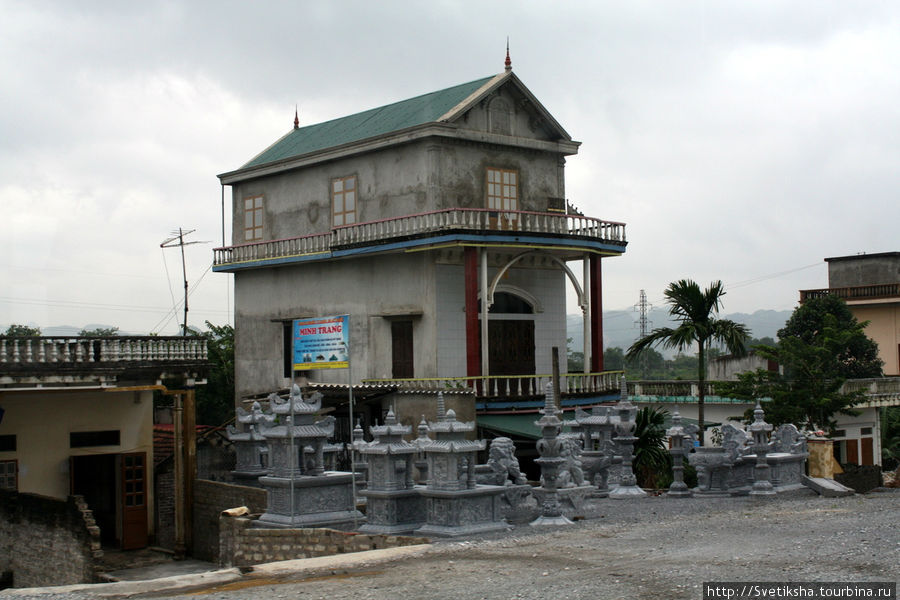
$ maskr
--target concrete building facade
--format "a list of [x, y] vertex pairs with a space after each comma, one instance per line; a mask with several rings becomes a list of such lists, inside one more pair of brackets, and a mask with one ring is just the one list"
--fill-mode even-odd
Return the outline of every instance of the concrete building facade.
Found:
[[801, 290], [801, 301], [824, 294], [830, 294], [843, 298], [858, 321], [869, 321], [864, 332], [878, 344], [880, 357], [884, 362], [883, 372], [887, 376], [900, 376], [900, 251], [826, 258], [828, 265], [828, 289]]
[[232, 245], [215, 250], [214, 270], [235, 275], [236, 399], [281, 388], [297, 376], [324, 384], [347, 383], [347, 372], [325, 369], [295, 373], [290, 362], [290, 324], [295, 319], [349, 314], [352, 381], [397, 385], [414, 380], [532, 375], [551, 372], [551, 347], [566, 348], [566, 286], [574, 286], [584, 313], [586, 370], [602, 371], [602, 304], [601, 259], [621, 255], [626, 246], [624, 225], [582, 215], [565, 201], [565, 161], [579, 146], [507, 66], [503, 73], [328, 122], [295, 128], [242, 167], [219, 176], [221, 183], [231, 187]]

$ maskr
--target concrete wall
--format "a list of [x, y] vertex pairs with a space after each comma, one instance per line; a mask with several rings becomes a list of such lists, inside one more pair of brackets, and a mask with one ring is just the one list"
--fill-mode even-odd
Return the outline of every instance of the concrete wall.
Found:
[[861, 304], [853, 303], [848, 303], [849, 308], [859, 322], [870, 321], [865, 330], [866, 335], [878, 344], [879, 356], [884, 362], [883, 371], [885, 376], [900, 375], [900, 302], [893, 302]]
[[830, 288], [849, 287], [876, 284], [900, 282], [900, 252], [890, 252], [874, 254], [844, 257], [838, 257], [826, 259], [828, 263], [828, 279]]
[[564, 198], [564, 162], [557, 154], [486, 144], [465, 143], [446, 138], [434, 138], [234, 184], [232, 188], [232, 238], [234, 244], [244, 244], [244, 198], [263, 195], [263, 240], [281, 239], [330, 231], [332, 226], [331, 183], [334, 179], [354, 175], [357, 179], [357, 223], [454, 207], [486, 208], [486, 167], [518, 170], [519, 174], [519, 210], [547, 210], [547, 197]]
[[[19, 472], [18, 491], [64, 499], [68, 497], [70, 489], [69, 457], [76, 456], [133, 452], [146, 452], [148, 465], [152, 464], [153, 451], [152, 434], [153, 401], [151, 391], [134, 392], [98, 391], [71, 391], [61, 392], [36, 390], [25, 392], [0, 392], [0, 404], [5, 412], [0, 428], [0, 434], [16, 434], [16, 451], [0, 451], [0, 460], [17, 459]], [[120, 445], [70, 448], [70, 433], [74, 432], [120, 430]], [[148, 508], [154, 505], [152, 474], [148, 468]], [[148, 510], [148, 531], [153, 534], [152, 510]]]
[[[555, 345], [564, 354], [566, 346], [566, 312], [565, 302], [567, 285], [571, 285], [563, 272], [556, 265], [552, 267], [540, 266], [510, 269], [498, 287], [498, 291], [505, 291], [536, 301], [535, 313], [530, 315], [510, 315], [495, 313], [489, 315], [489, 319], [533, 320], [535, 324], [535, 365], [537, 373], [548, 374], [552, 372], [551, 349]], [[436, 294], [438, 326], [441, 332], [434, 351], [437, 357], [437, 370], [440, 376], [461, 376], [466, 374], [464, 273], [462, 265], [442, 264], [437, 267], [436, 278]], [[495, 260], [488, 270], [488, 276], [491, 280], [499, 270], [501, 262]], [[504, 263], [513, 256], [503, 256]]]
[[741, 357], [723, 357], [714, 359], [709, 362], [708, 369], [708, 380], [713, 381], [737, 381], [739, 374], [747, 372], [754, 372], [759, 369], [769, 370], [774, 364], [770, 365], [769, 361], [751, 352], [745, 356]]
[[267, 503], [267, 493], [264, 489], [197, 479], [194, 482], [194, 497], [192, 531], [193, 543], [192, 553], [194, 558], [214, 562], [219, 561], [219, 547], [220, 541], [219, 518], [222, 511], [232, 508], [246, 506], [252, 514], [265, 512]]
[[[434, 352], [434, 288], [431, 264], [424, 253], [358, 258], [352, 261], [334, 261], [273, 269], [260, 269], [235, 274], [236, 395], [240, 397], [247, 394], [270, 391], [284, 384], [282, 320], [304, 317], [350, 314], [351, 367], [354, 379], [391, 377], [390, 324], [388, 316], [415, 313], [414, 324], [415, 371], [417, 376], [433, 376], [437, 373]], [[314, 381], [346, 383], [346, 370], [326, 369], [309, 372]]]
[[408, 536], [351, 533], [329, 529], [264, 529], [252, 527], [253, 520], [245, 517], [230, 517], [222, 515], [220, 519], [221, 544], [218, 562], [221, 567], [243, 567], [269, 562], [364, 551], [426, 543], [428, 539]]
[[93, 582], [95, 577], [94, 561], [101, 557], [99, 531], [82, 499], [76, 495], [64, 501], [28, 494], [16, 493], [0, 490], [0, 573], [12, 572], [13, 587], [41, 587]]

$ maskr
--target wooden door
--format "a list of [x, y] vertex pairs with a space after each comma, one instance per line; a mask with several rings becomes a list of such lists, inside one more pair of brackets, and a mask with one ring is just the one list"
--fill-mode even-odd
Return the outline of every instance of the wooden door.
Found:
[[858, 451], [858, 441], [855, 439], [847, 439], [846, 442], [846, 463], [851, 464], [859, 464]]
[[121, 455], [122, 509], [122, 549], [134, 549], [146, 547], [148, 542], [147, 476], [146, 453], [129, 453]]
[[534, 320], [490, 320], [488, 328], [489, 342], [489, 363], [490, 375], [535, 375], [535, 353]]
[[860, 438], [860, 451], [861, 449], [860, 465], [874, 465], [873, 438], [869, 437]]
[[392, 345], [392, 377], [397, 379], [414, 378], [413, 346], [413, 324], [411, 320], [398, 320], [391, 323]]

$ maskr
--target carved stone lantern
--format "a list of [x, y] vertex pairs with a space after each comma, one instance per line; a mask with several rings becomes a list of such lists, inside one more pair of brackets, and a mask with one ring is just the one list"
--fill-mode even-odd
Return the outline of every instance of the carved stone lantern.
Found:
[[638, 438], [633, 435], [636, 425], [637, 407], [630, 402], [627, 392], [626, 380], [623, 376], [620, 381], [620, 399], [614, 410], [619, 418], [616, 424], [616, 435], [614, 439], [619, 448], [622, 459], [622, 471], [620, 484], [609, 492], [609, 498], [621, 499], [639, 497], [643, 497], [647, 495], [645, 491], [637, 485], [632, 465], [634, 445]]
[[685, 456], [688, 451], [688, 444], [692, 444], [692, 438], [681, 424], [681, 417], [676, 405], [672, 418], [672, 426], [665, 432], [669, 439], [670, 446], [669, 451], [673, 458], [673, 481], [668, 491], [667, 496], [672, 497], [689, 497], [693, 495], [683, 479], [684, 464]]
[[774, 429], [772, 425], [764, 421], [764, 412], [758, 400], [754, 412], [754, 421], [748, 428], [753, 438], [753, 449], [756, 455], [756, 464], [754, 470], [754, 481], [749, 496], [772, 496], [776, 493], [770, 479], [770, 469], [767, 459], [767, 455], [769, 448], [769, 433]]
[[365, 458], [368, 464], [368, 474], [367, 489], [363, 493], [367, 500], [367, 523], [360, 528], [360, 532], [394, 534], [413, 531], [424, 523], [424, 503], [415, 488], [412, 475], [413, 461], [419, 450], [415, 444], [404, 441], [403, 436], [409, 434], [412, 428], [397, 422], [394, 412], [390, 408], [383, 425], [369, 427], [374, 439], [371, 443], [358, 444], [356, 448]]

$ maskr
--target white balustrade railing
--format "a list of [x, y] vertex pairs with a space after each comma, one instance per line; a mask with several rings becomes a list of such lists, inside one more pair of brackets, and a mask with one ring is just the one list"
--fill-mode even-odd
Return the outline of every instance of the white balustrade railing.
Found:
[[205, 362], [207, 358], [207, 344], [205, 338], [195, 337], [122, 336], [114, 337], [14, 337], [0, 336], [0, 364], [9, 367], [13, 365], [69, 364], [98, 365], [109, 363], [176, 362]]
[[214, 249], [214, 264], [219, 265], [327, 253], [336, 248], [381, 242], [393, 239], [455, 230], [485, 233], [506, 231], [524, 233], [574, 236], [621, 244], [625, 243], [625, 224], [606, 221], [580, 215], [523, 211], [494, 211], [486, 209], [448, 209], [444, 210], [391, 218], [339, 227], [325, 233], [293, 238], [251, 243]]
[[[552, 381], [552, 375], [537, 374], [533, 375], [456, 377], [406, 379], [366, 379], [363, 383], [375, 385], [391, 385], [405, 391], [445, 391], [455, 389], [472, 389], [478, 397], [499, 399], [544, 396], [546, 385]], [[560, 393], [569, 395], [599, 393], [607, 393], [613, 390], [618, 390], [619, 378], [623, 375], [623, 371], [608, 371], [596, 373], [569, 373], [560, 375]]]

